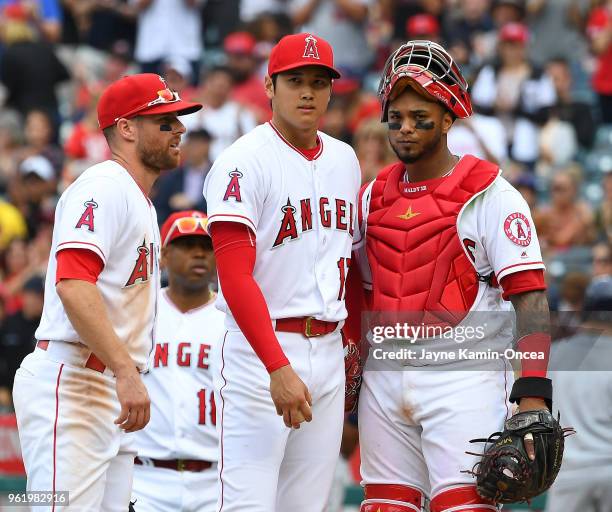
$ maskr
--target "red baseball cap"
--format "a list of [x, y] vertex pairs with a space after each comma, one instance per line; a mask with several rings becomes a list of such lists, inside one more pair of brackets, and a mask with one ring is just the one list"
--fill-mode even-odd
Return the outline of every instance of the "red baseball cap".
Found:
[[202, 104], [182, 101], [177, 93], [169, 89], [167, 83], [160, 75], [149, 73], [126, 76], [110, 84], [102, 93], [97, 106], [98, 122], [101, 129], [112, 126], [121, 118], [129, 119], [141, 115], [149, 115], [175, 112], [179, 115], [186, 115], [202, 109]]
[[499, 37], [500, 41], [511, 42], [516, 42], [524, 44], [528, 43], [529, 36], [529, 32], [527, 26], [521, 23], [511, 22], [504, 25], [501, 29], [499, 33]]
[[334, 68], [333, 61], [333, 51], [331, 46], [328, 42], [321, 38], [308, 33], [302, 33], [285, 36], [272, 48], [270, 55], [268, 65], [268, 75], [271, 76], [274, 74], [305, 66], [313, 65], [322, 66], [330, 71], [332, 78], [340, 78], [340, 73]]
[[257, 41], [249, 32], [235, 32], [228, 35], [224, 40], [223, 46], [225, 53], [232, 54], [253, 55]]
[[169, 243], [178, 238], [188, 236], [210, 236], [208, 229], [208, 218], [206, 214], [200, 211], [189, 210], [172, 213], [163, 224], [160, 231], [162, 247], [166, 247]]
[[406, 32], [409, 37], [413, 37], [425, 35], [438, 35], [440, 31], [439, 21], [433, 16], [429, 14], [417, 14], [407, 19], [406, 26]]

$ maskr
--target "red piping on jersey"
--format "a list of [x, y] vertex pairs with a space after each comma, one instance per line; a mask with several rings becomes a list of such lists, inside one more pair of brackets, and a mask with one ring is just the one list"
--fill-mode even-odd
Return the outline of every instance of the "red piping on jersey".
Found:
[[71, 244], [73, 243], [92, 246], [99, 250], [105, 260], [106, 260], [106, 258], [102, 250], [95, 244], [87, 242], [78, 241], [74, 240], [76, 241], [70, 241], [64, 242], [58, 245], [56, 251], [56, 252], [59, 251], [61, 246]]
[[[59, 406], [59, 391], [60, 379], [64, 365], [65, 364], [61, 364], [59, 370], [57, 378], [55, 396], [56, 401], [55, 408], [55, 415], [53, 435], [53, 465], [52, 488], [52, 495], [55, 496], [56, 490], [56, 455], [57, 433], [57, 429]], [[55, 507], [56, 501], [54, 498], [52, 506], [52, 512], [55, 512]]]
[[219, 474], [219, 478], [221, 483], [221, 504], [219, 510], [221, 512], [223, 508], [224, 498], [224, 482], [222, 477], [224, 466], [224, 446], [223, 442], [224, 424], [223, 418], [224, 412], [224, 400], [222, 392], [226, 385], [227, 381], [224, 376], [223, 371], [225, 366], [224, 355], [224, 351], [225, 343], [228, 332], [227, 330], [223, 339], [221, 351], [222, 361], [221, 372], [220, 372], [224, 382], [223, 386], [220, 389], [219, 394], [222, 402], [221, 413], [221, 430], [220, 443], [221, 461], [221, 465]]
[[277, 135], [290, 147], [304, 158], [310, 161], [318, 159], [321, 155], [323, 151], [323, 141], [317, 133], [317, 139], [320, 149], [317, 153], [313, 158], [309, 158], [298, 148], [286, 139], [274, 125], [270, 120], [268, 123], [272, 128]]
[[211, 220], [216, 217], [234, 217], [241, 218], [247, 220], [256, 232], [255, 225], [248, 217], [240, 215], [232, 214], [214, 214], [210, 216], [209, 215], [208, 220], [209, 224]]
[[543, 265], [543, 264], [542, 260], [538, 262], [527, 262], [523, 263], [515, 264], [505, 267], [499, 271], [496, 275], [496, 279], [502, 273], [506, 270], [516, 267], [520, 266], [535, 265]]

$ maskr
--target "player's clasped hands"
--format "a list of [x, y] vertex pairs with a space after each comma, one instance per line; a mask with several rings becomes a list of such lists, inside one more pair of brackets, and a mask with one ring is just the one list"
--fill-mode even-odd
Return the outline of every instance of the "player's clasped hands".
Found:
[[119, 416], [114, 423], [127, 433], [140, 430], [146, 426], [150, 418], [150, 399], [146, 388], [137, 370], [134, 368], [116, 374], [116, 390], [119, 401], [121, 405], [121, 411]]
[[276, 370], [270, 374], [270, 390], [271, 396], [276, 408], [278, 416], [283, 416], [284, 424], [290, 428], [300, 428], [300, 424], [305, 421], [310, 422], [312, 419], [312, 410], [311, 412], [312, 399], [307, 387], [289, 364]]

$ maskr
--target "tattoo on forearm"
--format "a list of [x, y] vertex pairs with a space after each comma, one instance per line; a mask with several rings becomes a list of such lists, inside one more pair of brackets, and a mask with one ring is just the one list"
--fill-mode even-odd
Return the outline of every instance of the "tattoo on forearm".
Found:
[[548, 303], [546, 295], [544, 291], [532, 291], [511, 296], [510, 299], [516, 312], [517, 330], [517, 340], [528, 334], [538, 332], [542, 332], [546, 333], [550, 332], [550, 315]]

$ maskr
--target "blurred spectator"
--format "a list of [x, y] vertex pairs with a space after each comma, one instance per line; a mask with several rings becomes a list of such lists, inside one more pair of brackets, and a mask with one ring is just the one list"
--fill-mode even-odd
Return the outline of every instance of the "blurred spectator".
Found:
[[334, 49], [334, 58], [335, 66], [343, 72], [350, 72], [359, 76], [364, 76], [374, 56], [366, 38], [366, 26], [369, 8], [374, 4], [376, 0], [289, 0], [289, 11], [292, 17], [293, 24], [302, 31], [316, 34], [328, 41]]
[[[559, 306], [559, 311], [574, 312], [580, 312], [582, 309], [586, 290], [590, 282], [590, 276], [585, 273], [579, 272], [568, 272], [562, 279], [560, 290], [561, 300]], [[566, 319], [571, 317], [565, 316]]]
[[[551, 59], [561, 55], [570, 62], [578, 64], [582, 62], [587, 54], [587, 47], [585, 37], [582, 31], [582, 19], [585, 15], [588, 5], [586, 0], [530, 0], [527, 4], [527, 18], [530, 30], [534, 36], [530, 42], [530, 57], [537, 65], [543, 65]], [[563, 37], [558, 36], [563, 33]]]
[[396, 160], [395, 156], [388, 141], [387, 129], [386, 125], [381, 123], [378, 119], [371, 119], [363, 121], [358, 127], [353, 140], [353, 144], [360, 166], [362, 174], [362, 183], [368, 183], [374, 179], [382, 168], [388, 165]]
[[327, 111], [323, 117], [320, 129], [325, 133], [348, 144], [352, 144], [352, 135], [348, 128], [348, 116], [346, 108], [346, 103], [342, 97], [332, 95]]
[[189, 100], [196, 94], [196, 89], [191, 85], [193, 82], [191, 63], [186, 59], [179, 56], [170, 56], [164, 60], [162, 67], [162, 75], [165, 78], [169, 88], [179, 93], [180, 97], [185, 100]]
[[458, 155], [472, 154], [479, 158], [486, 159], [501, 166], [508, 159], [508, 145], [506, 132], [503, 124], [495, 117], [476, 114], [466, 119], [457, 119], [454, 123], [447, 137], [449, 148], [453, 154]]
[[496, 44], [493, 21], [491, 15], [492, 0], [464, 0], [458, 4], [453, 16], [447, 25], [447, 39], [449, 51], [461, 66], [464, 74], [470, 75], [469, 69], [474, 66], [478, 66], [493, 57]]
[[53, 118], [55, 123], [58, 119], [58, 102], [55, 90], [56, 85], [70, 78], [68, 71], [57, 57], [52, 47], [49, 43], [41, 41], [35, 30], [30, 26], [22, 11], [23, 7], [17, 4], [4, 7], [5, 22], [0, 26], [1, 42], [5, 45], [0, 62], [0, 78], [8, 90], [7, 106], [15, 109], [24, 117], [31, 109], [39, 109], [49, 113]]
[[586, 294], [580, 330], [572, 337], [552, 343], [549, 369], [553, 370], [549, 375], [554, 383], [553, 403], [561, 414], [562, 423], [575, 428], [578, 434], [566, 440], [561, 470], [554, 484], [547, 494], [546, 512], [598, 512], [609, 511], [612, 503], [612, 443], [609, 438], [612, 427], [612, 374], [610, 365], [612, 360], [612, 279], [605, 278], [590, 285]]
[[252, 129], [256, 126], [256, 120], [252, 112], [248, 110], [235, 101], [229, 100], [233, 85], [232, 74], [228, 67], [217, 66], [207, 72], [195, 98], [199, 102], [203, 103], [204, 108], [198, 112], [182, 117], [182, 121], [188, 130], [194, 130], [205, 129], [212, 135], [212, 141], [210, 151], [210, 157], [213, 162], [224, 149], [230, 145], [237, 139]]
[[527, 60], [526, 50], [529, 34], [526, 26], [518, 23], [511, 23], [503, 26], [499, 33], [498, 54], [497, 60], [483, 67], [479, 73], [472, 89], [472, 98], [476, 111], [485, 115], [495, 115], [503, 122], [509, 137], [511, 158], [532, 166], [538, 158], [538, 139], [537, 124], [541, 124], [546, 120], [547, 109], [555, 103], [556, 97], [553, 84], [549, 77]]
[[512, 180], [512, 184], [519, 192], [528, 205], [535, 223], [539, 224], [538, 220], [540, 214], [537, 199], [536, 181], [532, 173], [523, 172], [517, 176]]
[[[26, 238], [27, 234], [27, 226], [24, 218], [20, 211], [12, 204], [1, 199], [0, 200], [0, 255], [12, 240], [16, 238]], [[0, 277], [2, 277], [2, 273], [0, 269]]]
[[429, 40], [440, 43], [440, 26], [438, 20], [431, 14], [424, 13], [411, 16], [406, 22], [406, 34], [409, 40], [415, 40], [419, 39], [424, 40]]
[[185, 142], [182, 147], [183, 162], [179, 168], [165, 173], [159, 178], [154, 186], [152, 195], [158, 218], [160, 226], [170, 214], [176, 211], [191, 209], [206, 212], [206, 204], [202, 192], [205, 177], [212, 164], [209, 156], [211, 139], [210, 133], [203, 129], [189, 131]]
[[105, 51], [110, 51], [115, 43], [119, 41], [129, 42], [130, 46], [134, 44], [136, 7], [130, 4], [132, 0], [63, 0], [65, 11], [64, 33], [62, 38], [64, 42], [74, 44], [78, 42], [83, 42], [94, 48]]
[[162, 66], [164, 58], [170, 55], [184, 57], [191, 63], [194, 78], [199, 77], [199, 63], [203, 49], [200, 11], [205, 0], [131, 0], [137, 7], [138, 16], [135, 52], [135, 57], [141, 68], [141, 72], [162, 73]]
[[260, 62], [256, 53], [257, 40], [248, 32], [235, 32], [225, 38], [223, 46], [227, 59], [227, 65], [231, 72], [234, 82], [231, 98], [238, 103], [251, 110], [255, 115], [258, 122], [262, 123], [271, 119], [271, 109], [270, 102], [265, 92], [263, 77], [258, 74], [258, 70]]
[[65, 160], [65, 164], [62, 176], [62, 189], [64, 189], [69, 185], [87, 168], [94, 164], [109, 159], [111, 155], [110, 149], [106, 140], [102, 132], [99, 128], [96, 108], [99, 95], [91, 95], [89, 106], [81, 120], [74, 125], [69, 133], [64, 144]]
[[20, 151], [22, 158], [38, 155], [45, 157], [52, 165], [55, 175], [59, 175], [63, 165], [64, 156], [60, 147], [54, 142], [55, 138], [55, 131], [50, 117], [46, 112], [39, 110], [31, 110], [26, 116], [24, 129], [25, 139], [25, 144]]
[[264, 13], [270, 13], [277, 14], [286, 12], [287, 6], [287, 0], [240, 0], [240, 18], [242, 22], [247, 23], [252, 21], [260, 15]]
[[16, 174], [19, 155], [18, 154], [19, 145], [21, 142], [23, 128], [20, 122], [19, 116], [16, 112], [8, 110], [0, 110], [0, 195], [6, 191], [8, 181]]
[[604, 198], [597, 211], [596, 218], [596, 223], [599, 236], [602, 239], [612, 243], [612, 173], [606, 173], [603, 177], [602, 181]]
[[576, 101], [573, 97], [573, 83], [571, 70], [567, 59], [563, 57], [552, 58], [547, 64], [546, 71], [553, 82], [555, 89], [557, 100], [550, 110], [550, 117], [570, 123], [573, 127], [578, 141], [583, 148], [591, 148], [595, 137], [596, 125], [593, 115], [591, 106], [585, 102]]
[[[24, 284], [21, 295], [22, 301], [22, 308], [7, 316], [0, 329], [0, 353], [4, 354], [0, 361], [0, 388], [12, 389], [14, 375], [21, 362], [26, 355], [33, 351], [36, 342], [34, 334], [40, 322], [42, 311], [44, 292], [44, 279], [37, 275], [29, 278]], [[0, 405], [10, 405], [3, 403], [0, 399]]]
[[61, 35], [61, 30], [62, 12], [58, 0], [0, 0], [0, 12], [6, 8], [5, 15], [7, 18], [14, 17], [19, 17], [25, 20], [34, 27], [42, 39], [54, 43], [59, 42]]
[[592, 77], [592, 84], [594, 91], [598, 94], [601, 113], [601, 118], [603, 123], [612, 123], [612, 74], [610, 71], [612, 68], [612, 0], [601, 0], [598, 7], [592, 10], [588, 23], [587, 31], [591, 44], [591, 48], [593, 52], [597, 57], [597, 62], [596, 69]]
[[551, 183], [551, 204], [542, 209], [537, 230], [539, 238], [543, 251], [560, 251], [565, 250], [575, 245], [586, 245], [592, 243], [595, 238], [595, 227], [593, 213], [588, 205], [578, 198], [578, 182], [570, 173], [562, 172], [553, 177]]
[[[536, 172], [539, 176], [543, 176], [547, 179], [560, 169], [571, 167], [571, 163], [577, 155], [578, 149], [578, 143], [576, 134], [574, 128], [569, 122], [563, 121], [555, 117], [551, 117], [541, 128], [539, 134], [539, 152], [540, 158], [536, 165]], [[576, 164], [577, 174], [581, 175], [582, 171]]]
[[592, 250], [592, 275], [594, 279], [608, 276], [612, 276], [612, 249], [609, 243], [603, 242], [595, 245]]
[[525, 3], [526, 0], [493, 0], [493, 4], [492, 15], [494, 23], [500, 29], [507, 24], [512, 23], [521, 23], [525, 21], [526, 8]]
[[57, 186], [57, 179], [51, 163], [44, 156], [36, 155], [27, 158], [20, 164], [18, 176], [11, 185], [11, 199], [21, 212], [25, 219], [30, 235], [37, 234], [41, 224], [52, 222], [54, 205], [53, 201]]

